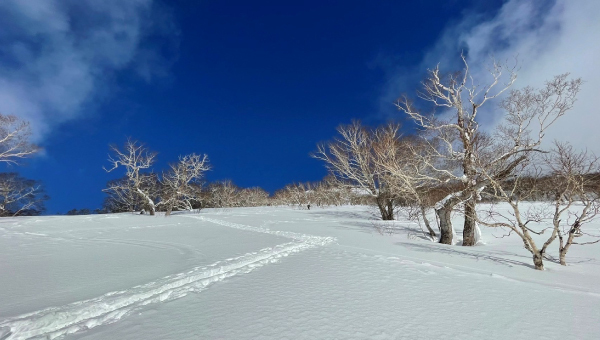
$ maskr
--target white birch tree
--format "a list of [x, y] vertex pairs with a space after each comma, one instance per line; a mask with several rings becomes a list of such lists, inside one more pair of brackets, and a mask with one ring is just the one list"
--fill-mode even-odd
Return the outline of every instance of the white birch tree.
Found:
[[403, 209], [408, 211], [408, 216], [424, 224], [427, 230], [427, 234], [432, 240], [436, 240], [437, 236], [427, 216], [427, 212], [432, 206], [429, 189], [437, 184], [437, 179], [429, 176], [427, 165], [432, 154], [427, 152], [428, 146], [422, 139], [415, 137], [401, 137], [398, 132], [399, 124], [389, 124], [384, 128], [377, 129], [382, 134], [377, 138], [378, 142], [374, 150], [375, 156], [375, 161], [382, 170], [382, 176]]
[[156, 176], [150, 176], [142, 172], [145, 170], [149, 170], [155, 161], [157, 153], [149, 151], [142, 143], [128, 138], [123, 150], [115, 146], [111, 146], [112, 155], [109, 155], [109, 161], [112, 167], [108, 169], [104, 168], [108, 173], [120, 167], [124, 167], [126, 172], [126, 176], [128, 180], [128, 185], [133, 188], [142, 200], [145, 207], [149, 211], [150, 215], [155, 215], [156, 209], [155, 200], [149, 188], [156, 185], [150, 182], [156, 180]]
[[103, 205], [103, 209], [108, 212], [114, 213], [115, 212], [133, 212], [140, 208], [141, 204], [140, 196], [132, 185], [131, 181], [126, 177], [109, 181], [106, 188], [102, 190], [107, 196], [104, 201]]
[[[480, 191], [493, 180], [508, 178], [519, 164], [527, 160], [532, 152], [538, 152], [546, 130], [573, 106], [581, 84], [581, 79], [568, 80], [568, 73], [556, 77], [539, 90], [528, 87], [521, 90], [514, 90], [501, 102], [499, 111], [480, 111], [483, 105], [505, 93], [516, 80], [516, 70], [496, 63], [490, 68], [490, 81], [485, 85], [480, 85], [473, 78], [466, 59], [463, 55], [464, 68], [461, 72], [443, 77], [438, 66], [429, 71], [429, 75], [423, 83], [423, 89], [418, 96], [436, 107], [445, 109], [451, 118], [445, 119], [421, 113], [406, 96], [398, 100], [397, 107], [419, 127], [431, 135], [431, 144], [428, 168], [430, 172], [436, 173], [440, 183], [462, 183], [463, 187], [436, 203], [435, 210], [440, 222], [441, 232], [440, 243], [453, 244], [453, 231], [450, 216], [453, 209], [460, 203], [464, 204], [463, 246], [473, 246], [476, 242], [477, 217], [475, 210]], [[499, 112], [502, 123], [489, 133], [483, 132], [479, 124], [480, 112], [495, 114]], [[453, 171], [457, 165], [460, 171]]]
[[238, 200], [238, 196], [239, 188], [230, 180], [223, 180], [225, 181], [214, 182], [209, 184], [208, 188], [209, 196], [209, 203], [211, 207], [220, 208], [232, 207], [236, 206]]
[[355, 120], [352, 124], [338, 127], [339, 137], [328, 143], [318, 145], [317, 150], [312, 156], [325, 162], [326, 166], [330, 172], [338, 181], [339, 186], [346, 186], [350, 188], [362, 190], [373, 199], [378, 208], [383, 220], [394, 220], [394, 199], [393, 194], [385, 184], [381, 167], [377, 164], [374, 152], [379, 138], [388, 133], [397, 133], [397, 130], [370, 130]]
[[29, 156], [40, 150], [39, 147], [30, 142], [31, 134], [31, 130], [29, 122], [21, 120], [15, 116], [0, 114], [0, 162], [11, 164], [17, 164], [19, 160]]
[[201, 186], [200, 182], [204, 176], [205, 172], [211, 169], [207, 155], [190, 154], [179, 158], [179, 162], [175, 164], [171, 164], [169, 170], [162, 175], [163, 198], [159, 204], [166, 206], [166, 216], [170, 215], [173, 209], [192, 210], [195, 202], [199, 200], [201, 194], [198, 190]]
[[590, 232], [584, 227], [597, 218], [600, 213], [600, 158], [585, 151], [576, 152], [571, 145], [567, 143], [555, 142], [555, 148], [544, 158], [545, 164], [549, 170], [549, 181], [547, 185], [554, 196], [552, 218], [555, 233], [559, 240], [559, 261], [561, 265], [566, 265], [566, 255], [572, 245], [587, 245], [600, 242], [600, 232]]
[[50, 198], [44, 193], [46, 192], [40, 182], [24, 178], [15, 173], [0, 173], [0, 216], [36, 215], [41, 214], [45, 209], [44, 202]]

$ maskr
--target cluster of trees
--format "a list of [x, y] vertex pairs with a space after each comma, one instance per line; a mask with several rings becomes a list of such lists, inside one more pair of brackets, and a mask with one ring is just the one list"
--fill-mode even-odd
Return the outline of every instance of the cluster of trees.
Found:
[[148, 150], [143, 144], [131, 140], [126, 143], [124, 153], [115, 147], [111, 147], [114, 155], [109, 159], [113, 167], [106, 170], [110, 172], [121, 166], [127, 170], [124, 177], [109, 181], [104, 191], [107, 195], [104, 201], [102, 211], [107, 213], [144, 211], [153, 216], [157, 211], [165, 212], [168, 216], [172, 211], [185, 210], [197, 210], [203, 208], [221, 208], [266, 206], [272, 203], [269, 193], [259, 187], [245, 188], [240, 188], [230, 180], [213, 182], [207, 185], [203, 179], [205, 172], [211, 169], [207, 156], [193, 154], [181, 157], [178, 163], [169, 165], [169, 170], [159, 175], [151, 171], [156, 155]]
[[[288, 206], [306, 209], [312, 206], [321, 207], [347, 205], [370, 205], [370, 197], [357, 188], [353, 188], [349, 185], [341, 186], [330, 178], [326, 178], [322, 181], [314, 183], [298, 183], [290, 184], [277, 191], [272, 196], [265, 190], [259, 187], [243, 188], [239, 187], [230, 180], [217, 181], [206, 184], [202, 182], [191, 183], [187, 198], [191, 205], [178, 205], [172, 210], [197, 210], [203, 208], [223, 208], [246, 207], [275, 206]], [[95, 209], [93, 213], [133, 212], [147, 209], [145, 196], [139, 194], [127, 177], [109, 181], [104, 191], [107, 195], [104, 200], [103, 209]], [[167, 211], [168, 206], [162, 203], [160, 176], [148, 172], [140, 188], [155, 203], [156, 211]], [[88, 209], [74, 209], [66, 214], [80, 215], [83, 210], [88, 214], [93, 212]]]
[[170, 215], [173, 210], [192, 210], [200, 207], [201, 203], [202, 180], [204, 173], [211, 168], [207, 155], [192, 154], [180, 157], [178, 162], [169, 165], [169, 169], [160, 175], [151, 171], [156, 159], [156, 153], [151, 151], [143, 144], [137, 141], [128, 140], [122, 150], [115, 146], [110, 147], [112, 152], [109, 161], [112, 167], [104, 170], [110, 172], [119, 168], [125, 168], [125, 177], [111, 181], [103, 191], [108, 195], [104, 203], [104, 209], [109, 212], [132, 211], [144, 210], [153, 215], [159, 209]]
[[65, 215], [73, 216], [76, 215], [81, 215], [100, 214], [104, 214], [108, 213], [106, 210], [102, 209], [96, 209], [92, 210], [87, 208], [83, 208], [79, 209], [75, 208], [68, 211], [67, 211]]
[[[313, 156], [324, 161], [338, 185], [359, 188], [369, 195], [372, 203], [378, 207], [383, 220], [394, 220], [394, 213], [399, 206], [410, 207], [425, 224], [429, 236], [438, 238], [427, 217], [427, 211], [434, 209], [441, 243], [454, 244], [455, 236], [450, 216], [458, 210], [464, 218], [462, 245], [471, 246], [477, 243], [480, 232], [478, 224], [503, 228], [521, 238], [526, 249], [531, 252], [536, 269], [542, 269], [547, 248], [557, 237], [560, 242], [560, 263], [565, 263], [564, 256], [578, 235], [583, 235], [582, 226], [596, 216], [599, 210], [598, 191], [593, 189], [600, 169], [597, 158], [584, 152], [580, 154], [567, 144], [556, 143], [554, 150], [543, 150], [541, 146], [546, 130], [572, 108], [582, 83], [581, 79], [569, 79], [568, 74], [556, 76], [541, 88], [510, 89], [517, 78], [516, 69], [494, 63], [490, 69], [490, 81], [484, 86], [474, 80], [467, 61], [463, 56], [464, 68], [459, 72], [443, 75], [438, 66], [430, 71], [419, 94], [420, 106], [404, 95], [395, 105], [419, 131], [415, 135], [403, 136], [395, 123], [369, 129], [356, 122], [338, 128], [339, 136], [332, 141], [318, 146]], [[550, 194], [555, 209], [544, 214], [530, 209], [521, 209], [521, 201]], [[483, 196], [494, 202], [507, 202], [511, 209], [509, 214], [502, 213], [492, 206], [483, 218], [478, 215], [476, 206]], [[533, 230], [532, 222], [539, 222], [553, 220], [550, 237], [539, 245], [533, 235], [545, 232]], [[500, 121], [492, 128], [482, 129], [479, 124], [482, 116]], [[583, 209], [571, 209], [577, 205]], [[497, 108], [490, 106], [495, 101]]]
[[[109, 181], [103, 190], [106, 194], [102, 209], [95, 209], [93, 213], [107, 213], [143, 211], [153, 215], [158, 211], [166, 212], [167, 215], [176, 210], [195, 210], [203, 208], [218, 208], [276, 206], [284, 205], [310, 209], [310, 205], [323, 207], [332, 205], [355, 204], [370, 204], [369, 197], [362, 189], [354, 187], [349, 183], [343, 184], [332, 177], [327, 177], [320, 182], [291, 184], [278, 191], [272, 196], [261, 187], [242, 188], [236, 185], [230, 180], [212, 182], [207, 184], [204, 180], [204, 173], [211, 168], [206, 155], [201, 156], [194, 154], [180, 157], [179, 162], [170, 165], [168, 171], [158, 174], [151, 170], [157, 156], [138, 141], [128, 140], [122, 150], [116, 147], [111, 147], [112, 154], [109, 160], [112, 167], [105, 170], [110, 172], [120, 167], [125, 169], [125, 176]], [[88, 209], [74, 209], [66, 213], [72, 215], [88, 214], [93, 212]]]
[[[39, 215], [45, 211], [44, 202], [49, 199], [42, 185], [39, 181], [25, 178], [14, 172], [8, 172], [4, 173], [0, 173], [0, 216], [24, 216]], [[29, 123], [11, 115], [6, 115], [0, 114], [0, 162], [10, 166], [18, 165], [21, 160], [37, 152], [39, 149], [36, 145], [30, 142], [31, 130]]]
[[237, 187], [231, 180], [226, 180], [224, 181], [220, 181], [209, 184], [203, 196], [206, 203], [206, 207], [217, 208], [240, 207], [249, 207], [266, 206], [272, 204], [269, 193], [260, 187], [244, 188]]
[[299, 207], [300, 208], [305, 207], [309, 209], [313, 206], [321, 207], [347, 205], [366, 205], [370, 204], [370, 196], [366, 194], [359, 188], [346, 184], [343, 185], [333, 177], [327, 176], [322, 181], [314, 183], [296, 183], [290, 184], [275, 192], [272, 201], [274, 205], [283, 205]]

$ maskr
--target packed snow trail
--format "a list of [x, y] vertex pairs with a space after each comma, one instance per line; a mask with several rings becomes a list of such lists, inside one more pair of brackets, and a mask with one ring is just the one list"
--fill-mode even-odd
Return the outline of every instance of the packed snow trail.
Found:
[[113, 323], [143, 306], [181, 298], [191, 292], [200, 292], [211, 284], [241, 273], [248, 273], [269, 263], [277, 262], [281, 258], [308, 249], [326, 245], [333, 242], [336, 238], [315, 236], [290, 232], [281, 232], [263, 228], [259, 228], [202, 217], [190, 216], [197, 219], [237, 229], [275, 235], [295, 240], [290, 242], [214, 263], [208, 266], [194, 268], [186, 272], [168, 276], [152, 282], [125, 290], [108, 293], [96, 298], [75, 302], [64, 306], [48, 308], [6, 319], [0, 322], [0, 340], [12, 340], [38, 338], [51, 339], [102, 325]]
[[288, 238], [315, 246], [323, 246], [336, 241], [336, 237], [323, 237], [284, 231], [276, 231], [263, 227], [256, 227], [210, 218], [202, 216], [184, 215], [182, 216], [198, 219], [216, 224], [217, 224], [240, 230], [250, 231]]

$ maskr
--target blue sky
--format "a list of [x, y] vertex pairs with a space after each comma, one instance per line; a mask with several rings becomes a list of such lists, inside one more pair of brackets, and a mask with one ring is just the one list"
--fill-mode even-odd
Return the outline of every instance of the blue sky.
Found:
[[[71, 208], [100, 208], [105, 183], [123, 173], [104, 173], [109, 144], [122, 144], [130, 135], [158, 153], [157, 171], [179, 156], [193, 152], [208, 154], [214, 168], [208, 175], [208, 180], [230, 179], [242, 187], [260, 186], [271, 192], [295, 181], [317, 181], [326, 174], [322, 164], [308, 156], [318, 142], [334, 137], [336, 127], [358, 118], [371, 125], [403, 117], [394, 110], [393, 101], [402, 91], [413, 92], [425, 70], [439, 62], [451, 66], [462, 50], [468, 52], [471, 63], [482, 63], [491, 55], [501, 58], [519, 54], [523, 76], [522, 85], [537, 84], [555, 74], [568, 71], [587, 75], [591, 89], [600, 76], [596, 65], [598, 49], [587, 46], [597, 30], [598, 7], [595, 1], [553, 1], [486, 1], [484, 6], [475, 1], [167, 1], [147, 0], [125, 1], [29, 1], [11, 0], [0, 3], [0, 113], [14, 114], [32, 122], [35, 140], [45, 151], [16, 168], [6, 169], [44, 182], [51, 199], [47, 204], [48, 213], [65, 212]], [[595, 119], [586, 110], [585, 92], [580, 117], [572, 121], [574, 130], [583, 119]], [[565, 46], [572, 49], [586, 47], [587, 53], [565, 54]], [[580, 144], [587, 145], [595, 140], [584, 133]]]

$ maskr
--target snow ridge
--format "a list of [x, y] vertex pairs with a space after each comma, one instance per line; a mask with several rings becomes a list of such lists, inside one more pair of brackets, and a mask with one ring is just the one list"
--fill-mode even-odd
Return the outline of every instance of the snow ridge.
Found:
[[189, 293], [203, 291], [211, 284], [241, 273], [248, 273], [269, 263], [277, 262], [281, 258], [308, 249], [329, 244], [336, 238], [314, 236], [287, 232], [273, 231], [263, 228], [258, 228], [206, 218], [199, 219], [238, 229], [271, 234], [293, 239], [294, 241], [263, 249], [237, 257], [219, 261], [208, 266], [194, 268], [186, 272], [168, 276], [146, 284], [133, 287], [127, 290], [111, 292], [92, 299], [76, 302], [59, 307], [53, 307], [22, 315], [0, 321], [0, 340], [12, 340], [36, 338], [52, 339], [98, 326], [113, 323], [146, 305], [177, 299], [185, 296]]

